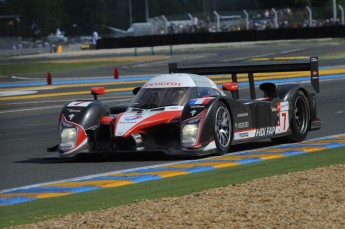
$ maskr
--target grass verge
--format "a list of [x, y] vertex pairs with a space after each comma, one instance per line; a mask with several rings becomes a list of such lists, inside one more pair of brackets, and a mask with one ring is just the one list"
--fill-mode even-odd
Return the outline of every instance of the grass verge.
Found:
[[0, 67], [0, 76], [10, 76], [14, 75], [18, 76], [19, 75], [37, 73], [48, 72], [56, 72], [66, 70], [80, 69], [85, 68], [103, 66], [108, 64], [112, 64], [109, 62], [93, 62], [71, 63], [50, 63], [42, 62], [40, 63], [27, 63], [5, 64], [1, 64]]
[[179, 196], [208, 189], [227, 186], [231, 184], [236, 184], [259, 178], [299, 171], [341, 163], [345, 163], [345, 148], [338, 148], [319, 152], [279, 159], [272, 160], [251, 164], [228, 168], [220, 169], [208, 172], [196, 173], [153, 181], [113, 188], [104, 189], [96, 191], [75, 194], [63, 197], [43, 199], [21, 204], [5, 206], [0, 207], [0, 228], [14, 225], [31, 223], [48, 219], [58, 215], [64, 215], [75, 212], [80, 212], [98, 210], [135, 202], [140, 200], [174, 196]]
[[132, 63], [150, 61], [155, 61], [162, 60], [170, 58], [170, 56], [162, 55], [157, 55], [155, 56], [134, 56], [112, 57], [106, 57], [88, 58], [80, 59], [76, 58], [72, 59], [61, 59], [45, 61], [31, 62], [14, 63], [0, 64], [0, 76], [7, 76], [28, 74], [37, 73], [54, 72], [95, 67], [110, 65], [120, 65], [128, 63]]

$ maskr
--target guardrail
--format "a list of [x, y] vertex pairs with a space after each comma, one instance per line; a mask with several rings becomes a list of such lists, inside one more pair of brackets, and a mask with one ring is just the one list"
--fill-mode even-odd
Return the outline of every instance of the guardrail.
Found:
[[97, 49], [125, 48], [136, 47], [148, 47], [168, 45], [187, 44], [219, 43], [228, 42], [254, 41], [275, 40], [301, 39], [322, 38], [345, 38], [345, 26], [329, 26], [331, 27], [301, 28], [273, 29], [261, 30], [252, 30], [236, 31], [212, 33], [207, 32], [203, 33], [170, 34], [168, 35], [155, 35], [136, 37], [129, 37], [117, 38], [105, 37], [97, 41]]

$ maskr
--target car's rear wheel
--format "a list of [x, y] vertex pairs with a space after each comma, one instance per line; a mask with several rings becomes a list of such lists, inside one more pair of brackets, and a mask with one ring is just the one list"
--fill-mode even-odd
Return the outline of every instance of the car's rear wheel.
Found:
[[232, 135], [232, 125], [230, 113], [228, 109], [224, 103], [222, 102], [217, 102], [215, 109], [215, 126], [214, 133], [215, 141], [217, 149], [217, 155], [222, 155], [228, 152], [228, 151], [230, 147]]
[[271, 139], [272, 141], [277, 143], [288, 142], [298, 142], [303, 141], [306, 137], [310, 128], [310, 109], [308, 100], [302, 91], [298, 91], [292, 100], [293, 105], [292, 110], [293, 108], [293, 114], [290, 125], [291, 129], [291, 133], [290, 135], [278, 138], [273, 138]]

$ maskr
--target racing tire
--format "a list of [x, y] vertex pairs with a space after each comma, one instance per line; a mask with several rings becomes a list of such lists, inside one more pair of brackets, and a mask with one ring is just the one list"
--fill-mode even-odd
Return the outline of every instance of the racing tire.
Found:
[[293, 106], [293, 117], [292, 115], [290, 126], [291, 130], [291, 134], [287, 136], [275, 138], [270, 139], [276, 143], [291, 143], [303, 141], [306, 137], [310, 128], [310, 110], [309, 103], [307, 98], [302, 91], [299, 90], [294, 96], [292, 100]]
[[228, 152], [231, 144], [232, 136], [232, 123], [230, 114], [229, 110], [223, 102], [217, 102], [217, 103], [214, 110], [215, 110], [214, 118], [215, 118], [214, 122], [215, 124], [214, 135], [216, 147], [217, 148], [216, 155], [222, 155]]

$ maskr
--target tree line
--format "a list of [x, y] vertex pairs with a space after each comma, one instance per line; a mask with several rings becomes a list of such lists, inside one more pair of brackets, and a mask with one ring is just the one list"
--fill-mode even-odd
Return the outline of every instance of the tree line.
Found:
[[[0, 0], [0, 36], [18, 36], [25, 37], [46, 36], [55, 32], [57, 28], [65, 32], [67, 36], [89, 35], [95, 30], [100, 33], [107, 32], [105, 26], [110, 26], [122, 29], [127, 29], [130, 25], [130, 21], [134, 22], [144, 22], [147, 14], [151, 17], [166, 15], [177, 15], [191, 13], [202, 13], [212, 15], [214, 10], [221, 12], [228, 11], [272, 8], [287, 7], [295, 8], [308, 6], [319, 7], [331, 7], [334, 0], [292, 0], [287, 2], [286, 0], [213, 0], [34, 0], [30, 1], [16, 0]], [[345, 4], [345, 0], [337, 0], [337, 4]], [[148, 11], [145, 11], [146, 1], [148, 5]], [[129, 8], [133, 9], [130, 14]]]

